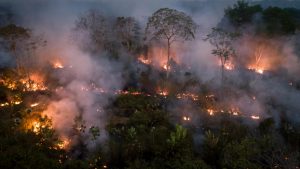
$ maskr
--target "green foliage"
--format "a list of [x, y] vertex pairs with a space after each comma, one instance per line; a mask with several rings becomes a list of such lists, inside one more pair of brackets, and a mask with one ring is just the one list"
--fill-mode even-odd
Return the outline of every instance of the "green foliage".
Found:
[[89, 52], [94, 53], [98, 53], [104, 51], [108, 52], [113, 59], [119, 59], [122, 55], [121, 56], [122, 49], [132, 54], [138, 53], [141, 46], [141, 42], [140, 28], [138, 22], [132, 17], [116, 17], [112, 23], [110, 20], [111, 18], [105, 15], [101, 11], [95, 10], [90, 10], [85, 13], [78, 17], [79, 18], [75, 21], [74, 36], [76, 40], [80, 42], [82, 37], [81, 38], [79, 34], [83, 32], [88, 35], [89, 43], [81, 44], [80, 45], [83, 49]]
[[294, 34], [299, 26], [300, 22], [300, 13], [298, 9], [292, 8], [285, 8], [273, 7], [271, 6], [265, 9], [264, 9], [259, 5], [249, 5], [249, 3], [243, 0], [233, 5], [233, 7], [230, 7], [225, 10], [225, 15], [233, 26], [238, 29], [243, 27], [248, 25], [246, 24], [251, 24], [254, 28], [254, 33], [260, 35], [267, 35], [271, 37], [285, 35]]
[[157, 10], [152, 16], [148, 18], [148, 21], [146, 29], [146, 35], [151, 37], [155, 39], [165, 39], [171, 42], [181, 39], [186, 40], [194, 39], [195, 37], [195, 32], [197, 27], [191, 17], [182, 12], [178, 11], [174, 9], [164, 8], [160, 8], [162, 9]]
[[92, 136], [92, 140], [96, 140], [98, 136], [99, 138], [100, 134], [100, 130], [99, 127], [95, 126], [91, 126], [93, 127], [90, 127], [89, 132]]
[[269, 7], [263, 11], [263, 16], [265, 23], [265, 30], [268, 35], [273, 35], [271, 36], [277, 35], [281, 35], [294, 34], [296, 30], [296, 22], [292, 15], [285, 9], [280, 8], [276, 7]]
[[136, 20], [132, 17], [117, 17], [115, 23], [114, 28], [116, 29], [116, 33], [118, 38], [121, 42], [122, 45], [130, 52], [137, 52], [137, 51], [140, 47], [140, 40], [141, 42], [140, 36], [141, 38], [140, 32], [140, 28]]
[[9, 24], [9, 25], [1, 27], [0, 30], [0, 37], [1, 37], [7, 40], [11, 41], [25, 38], [29, 38], [30, 36], [30, 31], [27, 29], [23, 27], [17, 26], [14, 24]]
[[275, 123], [273, 118], [270, 118], [266, 119], [259, 124], [259, 127], [258, 127], [261, 134], [270, 134], [274, 131]]
[[255, 168], [259, 169], [260, 168], [258, 164], [254, 162], [257, 156], [260, 152], [260, 150], [255, 140], [250, 138], [246, 138], [239, 142], [232, 142], [228, 144], [224, 147], [224, 154], [222, 160], [222, 164], [224, 168], [236, 169], [245, 168]]
[[120, 95], [116, 100], [114, 106], [118, 107], [119, 111], [118, 112], [117, 111], [118, 115], [127, 116], [132, 114], [136, 112], [136, 111], [140, 111], [144, 112], [156, 110], [160, 107], [159, 101], [158, 99], [142, 95], [138, 96], [139, 95]]
[[212, 32], [209, 34], [207, 36], [205, 40], [210, 42], [210, 44], [214, 46], [214, 49], [212, 49], [212, 53], [213, 55], [218, 57], [221, 63], [221, 67], [222, 73], [221, 71], [222, 83], [224, 80], [224, 67], [227, 62], [231, 57], [235, 57], [236, 53], [235, 54], [235, 50], [232, 44], [234, 39], [239, 35], [238, 33], [228, 32], [220, 28], [212, 28]]
[[180, 125], [176, 125], [176, 129], [175, 132], [171, 132], [170, 134], [170, 138], [166, 140], [168, 141], [167, 142], [173, 146], [175, 146], [181, 142], [182, 140], [186, 138], [187, 134], [187, 130], [181, 126]]
[[233, 5], [233, 7], [230, 7], [225, 10], [225, 16], [229, 18], [230, 22], [234, 25], [238, 27], [243, 25], [244, 24], [252, 22], [252, 20], [255, 14], [262, 12], [263, 8], [259, 5], [250, 6], [249, 3], [243, 0], [239, 0], [236, 4]]
[[86, 123], [84, 119], [83, 119], [81, 115], [78, 116], [77, 115], [74, 119], [74, 122], [73, 129], [77, 134], [84, 133], [86, 128]]
[[147, 26], [145, 31], [146, 37], [151, 37], [147, 39], [153, 40], [151, 39], [162, 40], [166, 40], [167, 44], [167, 79], [168, 79], [170, 67], [170, 56], [171, 44], [176, 41], [185, 40], [191, 40], [195, 38], [195, 35], [197, 27], [196, 23], [193, 21], [191, 17], [187, 15], [183, 12], [178, 11], [174, 9], [164, 8], [162, 8], [154, 12], [152, 16], [148, 18]]
[[206, 39], [204, 40], [207, 40], [216, 48], [212, 50], [212, 54], [219, 57], [222, 62], [222, 65], [231, 57], [235, 56], [235, 51], [232, 45], [233, 40], [239, 35], [235, 33], [228, 32], [220, 28], [212, 28], [212, 32], [209, 34], [208, 34]]
[[[30, 130], [26, 132], [18, 126], [17, 127], [15, 123], [10, 116], [4, 116], [4, 114], [10, 112], [2, 112], [3, 109], [0, 109], [2, 115], [0, 122], [0, 145], [1, 149], [0, 158], [0, 168], [35, 168], [39, 169], [46, 168], [61, 168], [60, 160], [64, 161], [65, 152], [62, 150], [52, 149], [56, 146], [55, 144], [57, 139], [53, 132], [54, 131], [47, 127], [41, 129], [40, 133], [34, 133]], [[47, 119], [44, 118], [40, 121], [42, 122]]]

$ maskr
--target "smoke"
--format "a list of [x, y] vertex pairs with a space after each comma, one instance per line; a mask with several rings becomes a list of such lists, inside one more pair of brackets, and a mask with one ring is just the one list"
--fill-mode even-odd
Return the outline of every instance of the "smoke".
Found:
[[[11, 5], [15, 15], [18, 24], [31, 29], [37, 34], [41, 34], [43, 38], [48, 41], [46, 47], [38, 49], [36, 53], [36, 58], [40, 68], [45, 70], [49, 64], [54, 64], [54, 62], [61, 62], [63, 69], [55, 71], [54, 75], [57, 80], [57, 84], [62, 87], [55, 89], [56, 93], [52, 95], [48, 106], [43, 114], [51, 118], [54, 128], [59, 134], [61, 139], [71, 140], [73, 145], [77, 145], [78, 132], [76, 135], [76, 130], [80, 131], [80, 136], [86, 138], [84, 142], [91, 150], [96, 143], [100, 143], [107, 139], [107, 135], [105, 130], [105, 126], [108, 120], [104, 107], [108, 105], [115, 96], [114, 91], [122, 89], [125, 81], [122, 75], [122, 64], [115, 61], [109, 60], [105, 53], [94, 56], [89, 53], [82, 51], [80, 47], [74, 41], [71, 36], [75, 21], [79, 15], [88, 10], [93, 6], [92, 1], [85, 6], [81, 6], [81, 2], [74, 3], [58, 1], [32, 1], [28, 2], [12, 2]], [[100, 136], [97, 140], [91, 141], [92, 137], [88, 130], [92, 127], [98, 127], [100, 130]], [[107, 91], [106, 95], [101, 93], [102, 90]], [[79, 124], [76, 124], [76, 119], [80, 118]], [[83, 38], [88, 39], [88, 37], [83, 36]]]
[[[143, 30], [150, 15], [158, 9], [163, 7], [174, 8], [190, 15], [199, 26], [195, 41], [179, 42], [173, 45], [171, 49], [174, 57], [179, 64], [187, 65], [189, 70], [202, 85], [208, 85], [212, 91], [217, 93], [221, 87], [220, 67], [218, 58], [210, 53], [214, 47], [207, 41], [202, 41], [206, 36], [222, 19], [224, 15], [224, 9], [237, 1], [158, 1], [137, 0], [123, 1], [60, 1], [55, 1], [16, 1], [8, 3], [15, 15], [15, 19], [18, 24], [30, 28], [37, 34], [41, 34], [47, 41], [47, 46], [38, 50], [36, 54], [39, 65], [43, 69], [57, 60], [63, 64], [64, 68], [56, 72], [54, 76], [61, 87], [57, 89], [44, 113], [52, 118], [54, 127], [62, 137], [75, 138], [74, 131], [74, 119], [81, 117], [86, 127], [86, 131], [81, 135], [86, 138], [91, 137], [88, 131], [90, 127], [96, 126], [100, 128], [100, 136], [95, 142], [103, 142], [107, 137], [105, 126], [109, 115], [104, 111], [106, 106], [110, 104], [115, 97], [114, 92], [118, 90], [122, 90], [127, 80], [124, 74], [124, 63], [109, 59], [108, 53], [92, 54], [84, 51], [71, 37], [75, 21], [78, 17], [90, 9], [98, 10], [111, 17], [122, 16], [132, 16], [139, 22]], [[249, 34], [239, 38], [238, 43], [234, 44], [239, 57], [235, 59], [235, 69], [226, 71], [228, 94], [219, 100], [218, 104], [236, 108], [244, 114], [246, 124], [252, 124], [251, 116], [257, 115], [263, 118], [273, 117], [277, 120], [283, 116], [299, 125], [300, 120], [299, 113], [300, 107], [297, 102], [300, 98], [299, 90], [293, 84], [299, 81], [300, 65], [296, 42], [300, 38], [293, 36], [269, 40], [262, 61], [265, 71], [263, 75], [246, 69], [253, 60], [254, 50], [259, 40], [255, 37], [250, 36], [253, 29], [244, 30]], [[188, 102], [184, 102], [178, 105], [185, 108], [175, 108], [169, 109], [182, 115], [182, 111], [191, 113], [187, 114], [193, 116], [198, 110], [195, 105]], [[0, 65], [6, 65], [11, 62], [2, 51]], [[154, 62], [160, 66], [160, 58], [159, 50], [153, 49], [155, 57]], [[80, 42], [89, 42], [89, 37], [85, 34], [81, 34]], [[91, 148], [96, 144], [87, 139], [86, 143]], [[203, 118], [195, 116], [194, 124]], [[182, 81], [187, 80], [178, 75], [177, 80]], [[201, 140], [202, 136], [195, 136], [195, 140]], [[202, 91], [201, 86], [196, 90], [188, 89], [194, 91]], [[132, 69], [139, 69], [131, 63]], [[243, 69], [237, 67], [240, 65], [247, 67]], [[177, 103], [170, 103], [170, 105], [177, 105]], [[107, 92], [105, 94], [101, 93], [102, 90]], [[274, 51], [274, 46], [279, 49]], [[124, 52], [124, 56], [130, 55]]]
[[[226, 82], [225, 88], [226, 96], [218, 95], [218, 104], [222, 107], [229, 109], [232, 107], [238, 109], [244, 119], [242, 120], [247, 124], [252, 125], [266, 118], [273, 118], [279, 127], [282, 119], [287, 120], [297, 126], [299, 125], [299, 107], [295, 100], [299, 100], [299, 62], [299, 51], [297, 42], [299, 34], [270, 38], [259, 36], [255, 36], [254, 26], [248, 25], [242, 30], [242, 34], [233, 45], [236, 50], [237, 56], [230, 61], [234, 64], [234, 70], [225, 70]], [[177, 44], [173, 49], [179, 58], [179, 63], [191, 66], [189, 70], [193, 73], [202, 84], [208, 85], [215, 94], [223, 88], [221, 82], [221, 72], [218, 57], [211, 54], [213, 47], [207, 41], [203, 41], [206, 35], [210, 32], [212, 27], [216, 27], [221, 21], [225, 22], [227, 18], [223, 18], [224, 14], [224, 9], [233, 3], [231, 2], [226, 3], [219, 3], [219, 10], [206, 10], [214, 5], [202, 7], [190, 11], [185, 9], [186, 12], [192, 12], [192, 17], [199, 25], [197, 37], [194, 41]], [[256, 16], [252, 19], [254, 23], [261, 24], [260, 16]], [[229, 22], [223, 25], [228, 30], [233, 30]], [[255, 58], [260, 51], [262, 56], [257, 64]], [[177, 105], [185, 108], [187, 103], [182, 106], [178, 103], [170, 103], [171, 107]], [[180, 117], [183, 110], [179, 108], [177, 112]], [[259, 117], [259, 120], [252, 120], [257, 117]], [[169, 110], [174, 112], [174, 107]]]

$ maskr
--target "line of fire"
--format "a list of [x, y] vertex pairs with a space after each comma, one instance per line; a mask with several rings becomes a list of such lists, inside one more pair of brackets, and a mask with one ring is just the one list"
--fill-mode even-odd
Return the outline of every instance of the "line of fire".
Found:
[[[51, 7], [47, 10], [33, 10], [39, 6], [37, 2], [30, 2], [31, 13], [25, 8], [17, 11], [23, 3], [0, 3], [0, 115], [0, 168], [165, 168], [241, 169], [246, 168], [273, 169], [300, 169], [300, 51], [299, 46], [300, 14], [300, 4], [296, 2], [289, 8], [273, 5], [271, 1], [225, 3], [217, 1], [213, 3], [222, 4], [222, 16], [216, 17], [218, 21], [209, 21], [215, 14], [205, 8], [212, 9], [211, 2], [206, 1], [166, 2], [161, 3], [174, 3], [172, 8], [154, 8], [150, 14], [134, 8], [129, 16], [117, 16], [119, 8], [109, 2], [92, 2], [81, 2], [96, 6], [102, 3], [116, 12], [106, 12], [97, 8], [80, 11], [78, 15], [68, 18], [68, 10], [77, 8], [78, 2], [62, 8], [67, 10], [55, 10]], [[55, 12], [65, 14], [68, 19], [52, 18]], [[147, 19], [141, 19], [140, 15], [147, 15]], [[156, 6], [154, 2], [149, 2], [150, 6]], [[47, 18], [51, 24], [44, 23]]]

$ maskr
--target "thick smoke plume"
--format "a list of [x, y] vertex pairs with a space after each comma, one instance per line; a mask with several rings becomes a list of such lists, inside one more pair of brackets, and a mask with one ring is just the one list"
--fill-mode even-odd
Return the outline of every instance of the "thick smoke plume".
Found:
[[[236, 1], [168, 1], [164, 2], [158, 1], [89, 1], [85, 3], [81, 1], [47, 1], [31, 1], [33, 2], [7, 3], [17, 15], [16, 19], [18, 23], [37, 31], [47, 39], [47, 46], [37, 52], [37, 61], [41, 64], [41, 69], [45, 69], [49, 63], [53, 65], [58, 63], [63, 65], [63, 70], [58, 70], [55, 75], [61, 87], [56, 89], [56, 93], [53, 97], [44, 113], [52, 118], [54, 127], [62, 137], [69, 138], [74, 137], [74, 119], [80, 117], [86, 126], [86, 130], [94, 126], [99, 127], [101, 133], [98, 141], [106, 139], [105, 126], [108, 115], [103, 109], [113, 101], [115, 91], [122, 90], [127, 80], [123, 73], [124, 64], [110, 59], [107, 53], [98, 53], [94, 55], [84, 51], [72, 37], [74, 24], [78, 16], [91, 9], [99, 10], [109, 17], [124, 16], [131, 16], [137, 19], [143, 31], [147, 21], [147, 17], [161, 7], [174, 8], [183, 11], [192, 16], [199, 26], [195, 41], [174, 44], [172, 48], [172, 54], [176, 63], [186, 65], [195, 78], [203, 84], [207, 85], [214, 91], [218, 92], [221, 87], [219, 59], [211, 54], [213, 47], [209, 42], [203, 40], [213, 27], [217, 26], [224, 14], [224, 9]], [[233, 60], [234, 70], [226, 70], [226, 78], [228, 79], [229, 89], [233, 94], [224, 96], [218, 104], [239, 109], [246, 118], [246, 122], [251, 124], [251, 116], [263, 118], [273, 117], [278, 120], [282, 115], [297, 124], [300, 123], [299, 113], [300, 109], [298, 102], [300, 98], [300, 93], [292, 84], [299, 81], [300, 65], [296, 43], [299, 37], [295, 35], [267, 41], [263, 51], [263, 57], [261, 61], [264, 71], [263, 75], [247, 69], [252, 64], [255, 53], [254, 48], [264, 41], [264, 37], [255, 37], [243, 35], [234, 46], [237, 51], [237, 57]], [[154, 48], [149, 52], [149, 56], [153, 55], [153, 63], [160, 68], [165, 60], [160, 58], [166, 55], [162, 48]], [[0, 66], [11, 62], [4, 53], [0, 61]], [[88, 36], [82, 34], [83, 41], [88, 43]], [[182, 113], [180, 108], [171, 108], [177, 113]], [[91, 137], [85, 131], [83, 137]], [[194, 111], [193, 106], [187, 110]], [[184, 78], [177, 76], [179, 81]], [[279, 47], [279, 52], [273, 49]], [[201, 92], [201, 87], [195, 90]], [[184, 108], [190, 103], [184, 103]], [[133, 63], [132, 70], [136, 69]], [[246, 31], [251, 34], [251, 29]], [[269, 72], [277, 72], [275, 75]], [[93, 144], [88, 143], [91, 147]]]

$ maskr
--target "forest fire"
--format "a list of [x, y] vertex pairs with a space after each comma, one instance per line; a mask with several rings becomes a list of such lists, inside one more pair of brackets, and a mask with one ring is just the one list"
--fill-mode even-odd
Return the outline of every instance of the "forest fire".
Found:
[[141, 55], [142, 56], [138, 57], [138, 61], [139, 61], [143, 63], [148, 65], [151, 64], [151, 60], [149, 59], [145, 59], [145, 56]]
[[7, 102], [3, 103], [1, 103], [0, 106], [3, 107], [8, 106], [10, 104]]
[[47, 88], [44, 84], [44, 78], [41, 74], [37, 73], [33, 73], [27, 78], [20, 79], [20, 82], [23, 84], [24, 88], [23, 90], [26, 91], [34, 91], [43, 90], [47, 90]]
[[285, 4], [281, 7], [280, 2], [249, 2], [245, 0], [230, 2], [215, 2], [164, 1], [160, 3], [132, 1], [127, 2], [111, 0], [103, 2], [59, 3], [55, 1], [38, 3], [31, 1], [23, 7], [26, 2], [0, 3], [0, 127], [0, 131], [2, 135], [0, 159], [1, 168], [163, 168], [262, 168], [275, 168], [292, 169], [299, 167], [300, 113], [300, 48], [299, 43], [300, 33], [300, 10]]
[[140, 62], [147, 65], [151, 65], [157, 68], [161, 69], [165, 71], [170, 70], [172, 66], [171, 67], [172, 63], [180, 64], [179, 63], [179, 61], [177, 57], [176, 58], [176, 54], [173, 50], [170, 55], [169, 65], [167, 65], [168, 61], [168, 57], [167, 52], [164, 48], [160, 47], [158, 47], [152, 46], [148, 51], [146, 56], [142, 55], [141, 55], [136, 59]]
[[22, 103], [22, 101], [13, 101], [12, 103], [16, 105], [18, 105]]
[[199, 96], [197, 94], [191, 93], [179, 93], [175, 96], [179, 99], [193, 99], [191, 100], [195, 101], [199, 100]]
[[[131, 91], [123, 90], [119, 90], [114, 93], [117, 95], [143, 95], [144, 93], [137, 91]], [[150, 96], [149, 94], [148, 96]]]
[[264, 69], [260, 67], [250, 66], [249, 65], [248, 69], [254, 71], [259, 74], [263, 74], [264, 73]]
[[32, 130], [34, 133], [38, 133], [40, 131], [41, 127], [42, 127], [40, 122], [36, 121], [33, 121], [32, 124]]
[[232, 107], [229, 111], [229, 114], [236, 116], [240, 115], [240, 112], [238, 108], [233, 107], [233, 109]]
[[169, 95], [167, 94], [169, 94], [167, 90], [163, 89], [158, 89], [157, 92], [157, 94], [165, 97]]
[[56, 144], [58, 149], [64, 149], [64, 150], [68, 149], [69, 145], [70, 147], [70, 142], [72, 142], [68, 139], [64, 138], [62, 139]]
[[168, 70], [168, 66], [165, 62], [165, 65], [164, 63], [162, 67], [166, 72]]
[[215, 112], [213, 109], [207, 109], [207, 113], [208, 112], [210, 116], [213, 116]]
[[56, 69], [63, 69], [64, 67], [62, 63], [58, 61], [53, 63], [53, 68]]
[[[225, 65], [223, 65], [225, 70], [233, 70], [235, 67], [232, 61], [233, 60], [228, 60], [223, 64]], [[218, 64], [220, 66], [222, 66], [222, 63], [219, 59]]]
[[232, 62], [228, 61], [224, 64], [224, 68], [227, 70], [233, 70], [234, 68], [234, 64]]

